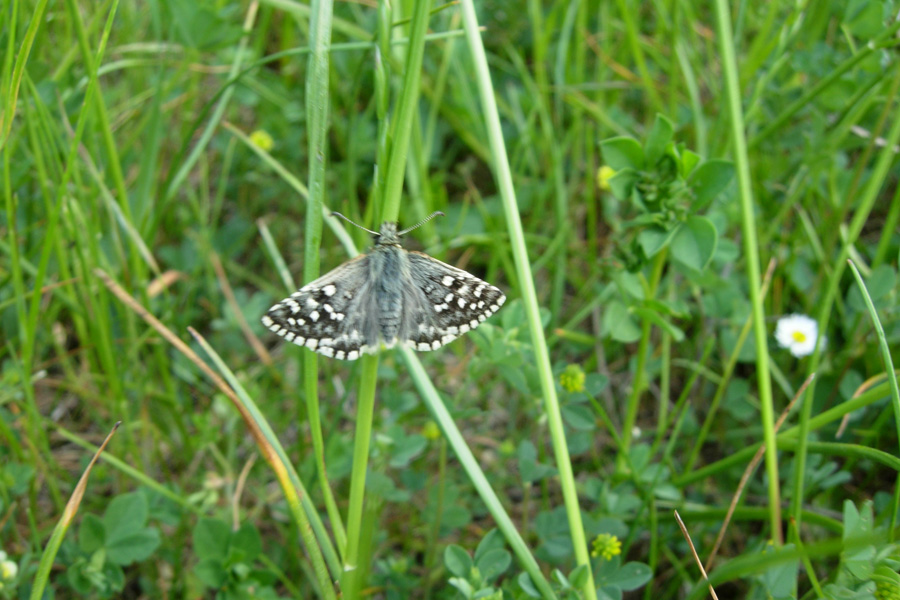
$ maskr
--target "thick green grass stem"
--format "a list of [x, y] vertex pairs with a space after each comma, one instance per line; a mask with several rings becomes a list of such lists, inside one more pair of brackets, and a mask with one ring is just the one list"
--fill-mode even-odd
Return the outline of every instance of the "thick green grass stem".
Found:
[[[462, 0], [461, 7], [465, 31], [475, 70], [475, 77], [478, 88], [493, 160], [493, 172], [500, 192], [523, 302], [529, 327], [553, 446], [576, 560], [579, 565], [591, 565], [582, 520], [578, 497], [546, 341], [540, 318], [539, 306], [514, 188], [490, 72], [473, 0]], [[593, 575], [589, 570], [582, 592], [586, 598], [594, 598], [596, 594]]]
[[[390, 138], [390, 154], [382, 197], [375, 198], [382, 221], [397, 221], [402, 193], [410, 136], [420, 91], [421, 72], [429, 13], [430, 2], [417, 2], [413, 13], [409, 43], [407, 50], [403, 85], [396, 112], [396, 118]], [[353, 600], [359, 596], [362, 585], [361, 575], [368, 569], [363, 569], [359, 563], [363, 533], [362, 522], [368, 454], [371, 440], [377, 377], [378, 355], [362, 357], [352, 472], [348, 513], [347, 549], [345, 554], [344, 571], [341, 578], [343, 595]], [[383, 18], [391, 13], [388, 9], [379, 14]], [[387, 88], [380, 88], [383, 94], [387, 94]], [[384, 80], [381, 85], [389, 83]]]
[[[900, 142], [900, 119], [895, 118], [890, 128], [886, 142], [880, 152], [844, 238], [840, 253], [837, 258], [824, 295], [819, 304], [819, 311], [817, 318], [819, 335], [824, 335], [828, 328], [834, 303], [839, 291], [841, 278], [851, 252], [865, 225], [888, 175], [889, 170], [895, 159], [894, 147]], [[796, 457], [794, 488], [792, 499], [792, 514], [799, 528], [804, 485], [803, 473], [805, 466], [807, 440], [812, 422], [812, 405], [816, 384], [815, 379], [809, 386], [803, 403], [798, 425], [801, 437]], [[818, 343], [810, 359], [809, 373], [817, 372], [824, 344]], [[900, 79], [900, 68], [895, 68], [894, 79]], [[893, 97], [886, 101], [894, 101]]]
[[431, 2], [423, 0], [415, 2], [411, 25], [406, 58], [402, 93], [398, 101], [392, 139], [390, 160], [388, 164], [381, 214], [381, 221], [398, 221], [403, 184], [414, 114], [417, 109], [421, 86], [421, 72], [424, 54], [425, 39]]
[[366, 477], [374, 411], [375, 394], [377, 383], [378, 355], [364, 355], [361, 359], [361, 372], [358, 400], [352, 469], [351, 474], [349, 502], [347, 520], [348, 533], [343, 572], [341, 576], [341, 587], [344, 598], [354, 599], [359, 597], [361, 585], [358, 575], [363, 571], [359, 564]]
[[[323, 215], [326, 198], [326, 170], [327, 162], [330, 52], [333, 5], [331, 0], [319, 0], [312, 3], [310, 14], [310, 51], [307, 63], [308, 74], [306, 82], [306, 107], [308, 127], [308, 199], [305, 226], [304, 251], [304, 283], [308, 283], [319, 277], [319, 249], [322, 241]], [[346, 544], [346, 535], [337, 504], [333, 496], [326, 472], [324, 440], [320, 416], [317, 355], [312, 352], [303, 352], [303, 384], [305, 405], [314, 451], [319, 485], [331, 523], [338, 551], [344, 556]]]
[[740, 202], [745, 264], [747, 268], [747, 283], [754, 325], [758, 392], [764, 441], [766, 446], [765, 455], [766, 471], [768, 482], [768, 496], [771, 537], [779, 546], [782, 541], [779, 478], [774, 425], [774, 413], [764, 311], [761, 293], [760, 261], [754, 212], [754, 203], [741, 102], [737, 64], [731, 27], [730, 9], [726, 0], [715, 0], [716, 18], [720, 52], [726, 90], [728, 119], [730, 125]]

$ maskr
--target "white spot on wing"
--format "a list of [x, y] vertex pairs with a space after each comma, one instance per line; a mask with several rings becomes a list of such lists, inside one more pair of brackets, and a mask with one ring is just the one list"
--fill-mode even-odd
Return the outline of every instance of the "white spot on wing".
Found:
[[336, 292], [336, 287], [332, 284], [328, 284], [322, 288], [322, 292], [325, 296], [329, 297], [333, 296]]

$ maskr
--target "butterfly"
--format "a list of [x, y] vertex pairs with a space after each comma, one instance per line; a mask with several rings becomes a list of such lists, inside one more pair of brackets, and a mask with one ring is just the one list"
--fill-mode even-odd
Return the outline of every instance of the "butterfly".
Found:
[[[345, 360], [355, 360], [365, 353], [377, 353], [382, 346], [390, 348], [400, 344], [419, 351], [435, 350], [473, 329], [497, 311], [506, 299], [502, 291], [467, 272], [444, 263], [426, 254], [403, 249], [400, 242], [402, 236], [442, 213], [438, 211], [414, 227], [399, 232], [395, 222], [384, 222], [377, 233], [361, 227], [374, 236], [374, 245], [370, 251], [343, 264], [272, 306], [261, 319], [263, 325], [287, 340], [329, 357]], [[355, 224], [338, 213], [333, 214]]]

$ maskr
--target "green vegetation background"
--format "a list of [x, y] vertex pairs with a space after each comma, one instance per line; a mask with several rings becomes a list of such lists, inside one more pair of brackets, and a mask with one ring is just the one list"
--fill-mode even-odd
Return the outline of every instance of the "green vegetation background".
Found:
[[[563, 597], [701, 598], [709, 593], [672, 510], [678, 510], [704, 563], [720, 598], [900, 598], [897, 548], [900, 404], [890, 364], [897, 345], [899, 66], [895, 3], [865, 0], [747, 3], [665, 1], [463, 2], [414, 13], [414, 3], [316, 2], [59, 2], [6, 0], [2, 5], [0, 313], [0, 598], [73, 597], [295, 597], [486, 598]], [[468, 270], [506, 290], [508, 304], [474, 333], [412, 363], [398, 352], [359, 362], [319, 360], [265, 332], [258, 317], [320, 267], [324, 273], [370, 243], [357, 229], [321, 225], [321, 203], [373, 229], [398, 200], [400, 225], [410, 226], [437, 209], [447, 214], [411, 234], [405, 244]], [[794, 357], [772, 337], [777, 319], [796, 312], [818, 320], [822, 341], [812, 356]], [[144, 318], [147, 312], [210, 364], [221, 356], [222, 388]], [[75, 486], [107, 432], [123, 421], [82, 490]], [[468, 15], [476, 15], [487, 58], [479, 59]], [[135, 310], [110, 290], [117, 285], [147, 311]], [[357, 414], [374, 388], [372, 420]], [[502, 133], [509, 161], [498, 154], [495, 133]], [[496, 96], [485, 95], [486, 64]], [[453, 418], [435, 411], [441, 399]]]

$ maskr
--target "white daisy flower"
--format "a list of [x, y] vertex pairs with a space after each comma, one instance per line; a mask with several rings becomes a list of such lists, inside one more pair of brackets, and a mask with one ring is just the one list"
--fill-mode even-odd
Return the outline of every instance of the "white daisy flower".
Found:
[[[779, 319], [775, 331], [775, 338], [780, 347], [787, 348], [796, 357], [803, 357], [812, 354], [815, 349], [818, 338], [818, 326], [815, 320], [806, 315], [798, 314], [792, 314]], [[824, 345], [824, 339], [820, 342]]]

